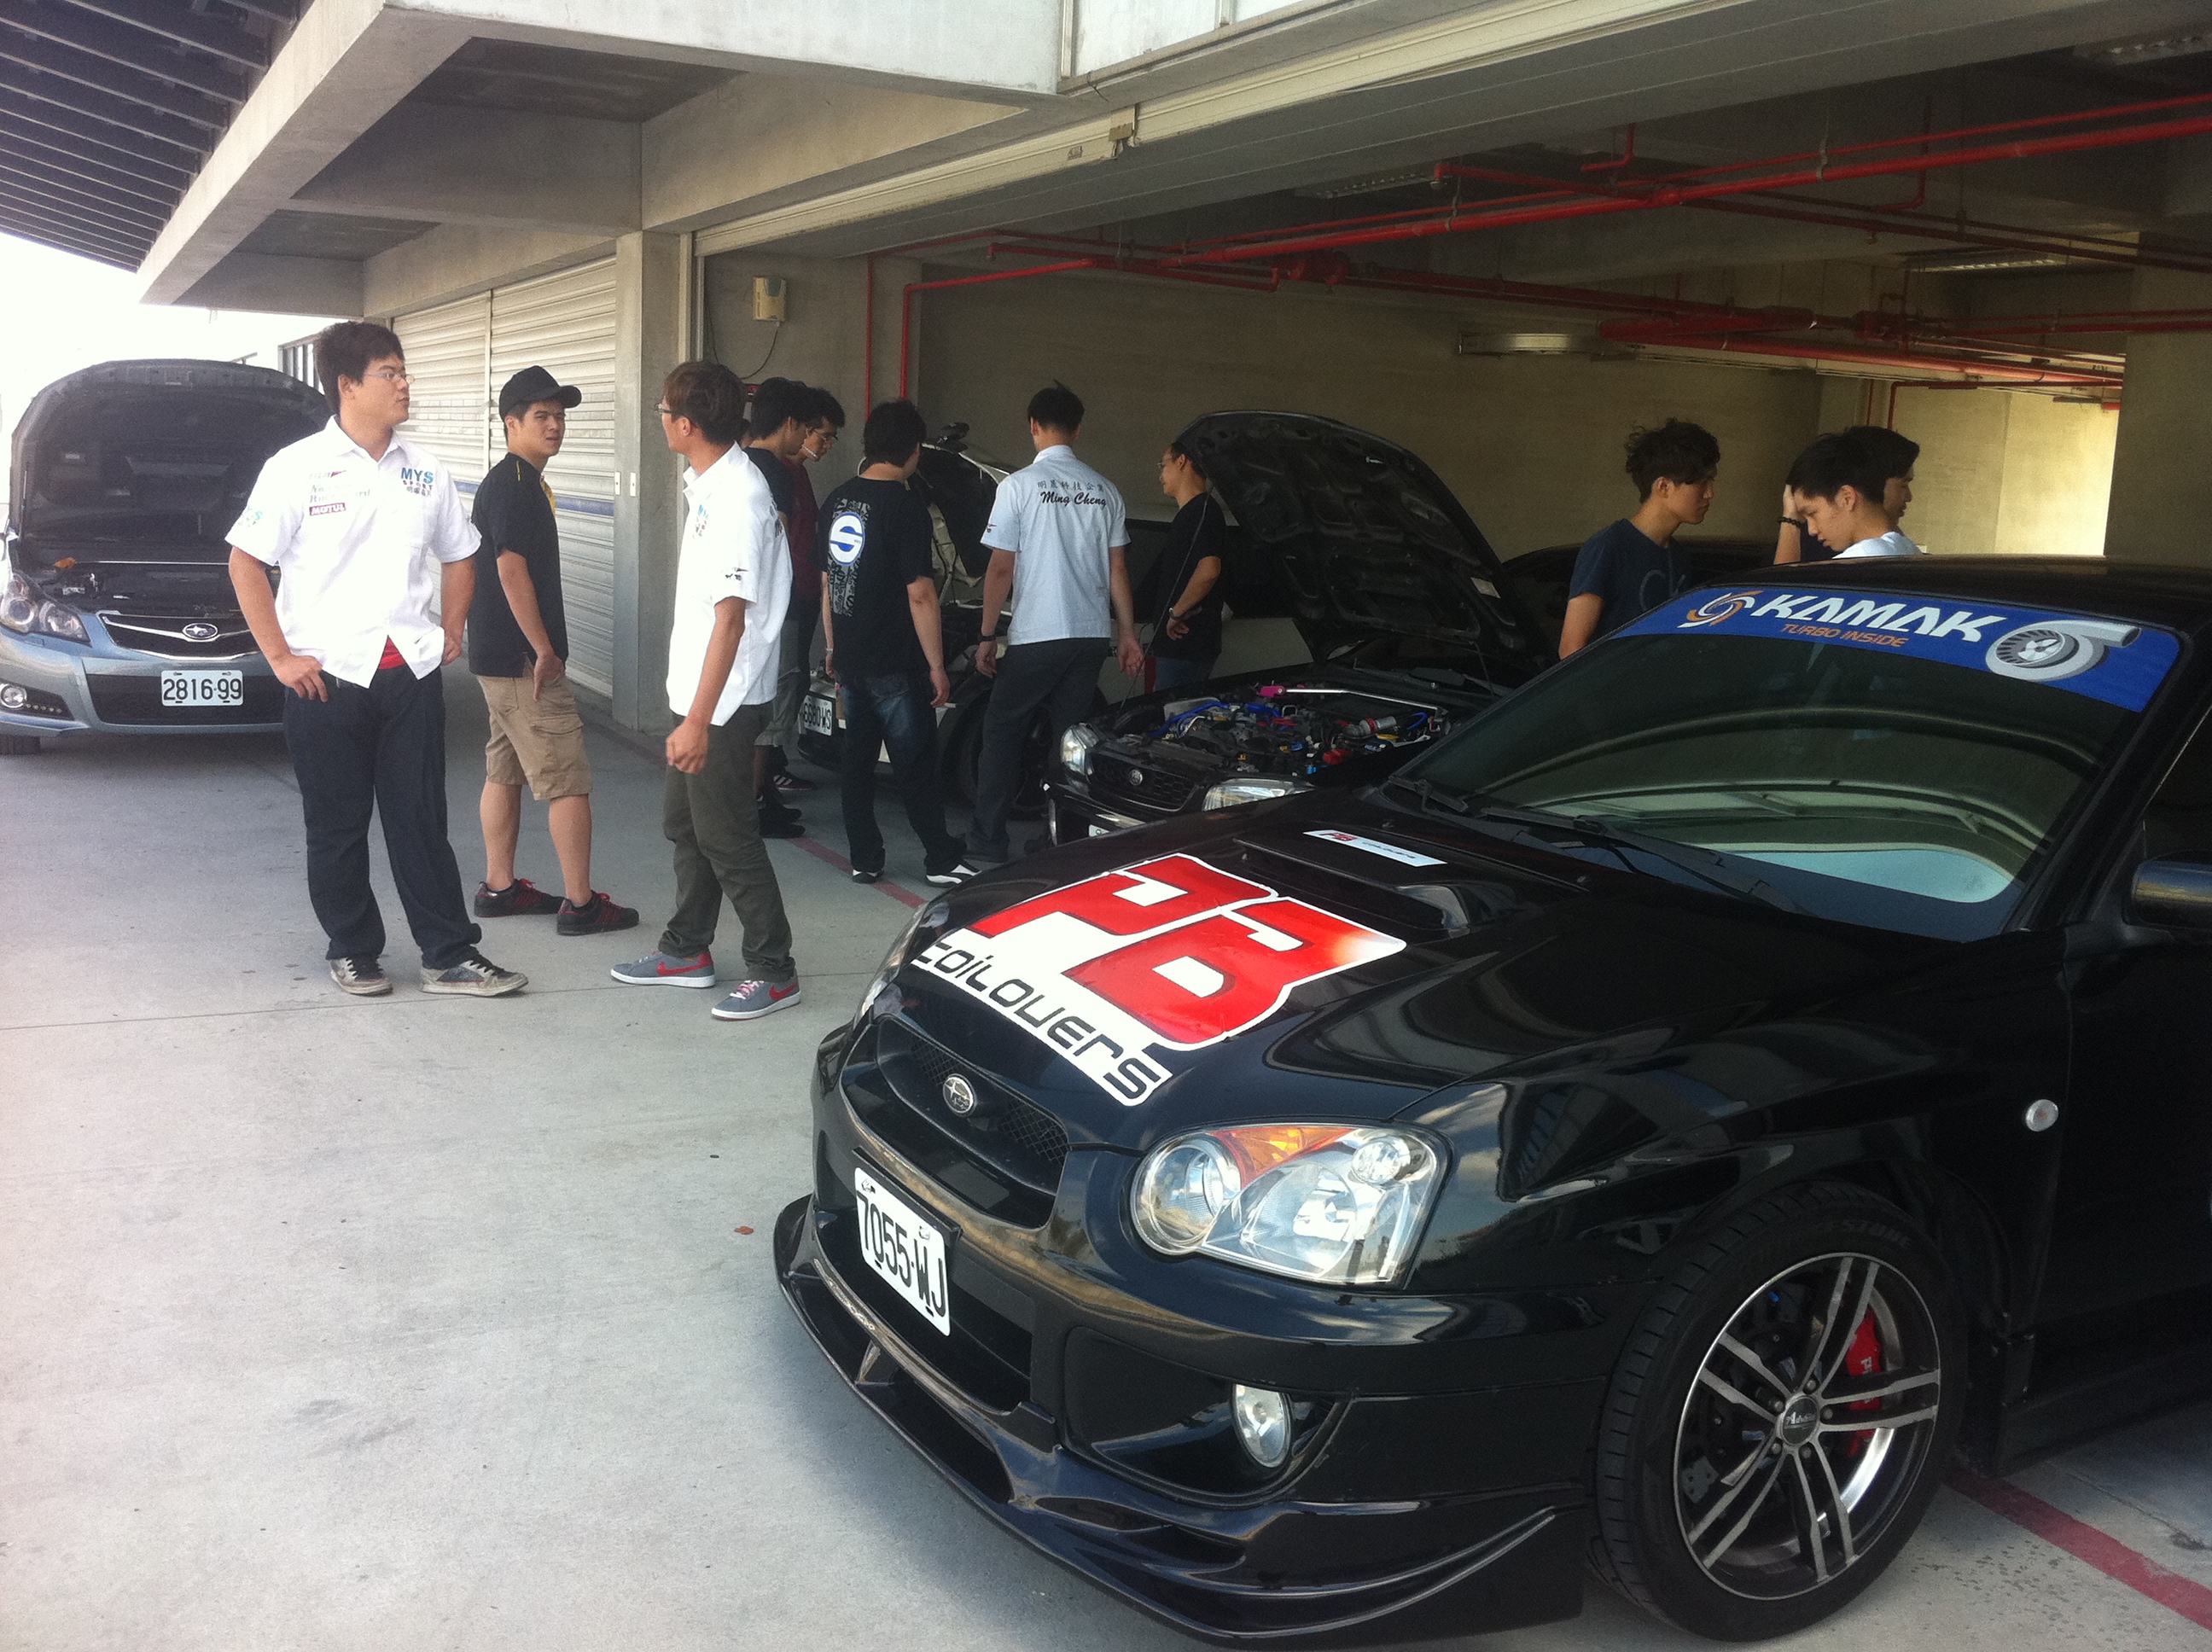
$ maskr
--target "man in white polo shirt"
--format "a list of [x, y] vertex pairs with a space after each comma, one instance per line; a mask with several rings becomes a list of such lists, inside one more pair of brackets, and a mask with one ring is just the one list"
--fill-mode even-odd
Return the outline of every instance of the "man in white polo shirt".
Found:
[[[985, 579], [975, 669], [994, 678], [981, 737], [977, 798], [968, 839], [969, 862], [1001, 863], [1008, 858], [1006, 821], [1018, 786], [1028, 731], [1041, 708], [1050, 722], [1052, 750], [1066, 728], [1089, 713], [1101, 667], [1116, 639], [1121, 668], [1133, 677], [1143, 666], [1126, 562], [1127, 536], [1123, 501], [1111, 483], [1074, 456], [1085, 406], [1068, 387], [1056, 383], [1034, 395], [1026, 411], [1036, 459], [1000, 483], [982, 542], [992, 552]], [[1000, 613], [1011, 597], [1014, 610], [1003, 659], [998, 649]]]
[[760, 472], [734, 444], [744, 430], [743, 385], [727, 367], [709, 361], [679, 364], [665, 382], [659, 410], [669, 448], [685, 461], [686, 513], [680, 536], [666, 685], [671, 709], [681, 720], [667, 739], [663, 829], [674, 846], [678, 901], [655, 953], [611, 972], [624, 983], [708, 988], [718, 983], [711, 949], [722, 898], [726, 896], [743, 925], [744, 975], [710, 1012], [718, 1019], [750, 1021], [800, 1001], [789, 925], [759, 823], [753, 753], [775, 696], [781, 631], [790, 589], [790, 557], [774, 499]]
[[[230, 531], [230, 578], [255, 641], [287, 689], [284, 728], [303, 803], [310, 902], [328, 937], [331, 976], [344, 992], [368, 997], [392, 990], [380, 962], [386, 931], [370, 884], [367, 835], [372, 809], [380, 818], [394, 882], [421, 956], [424, 992], [495, 997], [523, 987], [525, 976], [495, 967], [474, 948], [481, 932], [470, 918], [447, 830], [442, 665], [461, 654], [479, 538], [442, 464], [394, 434], [410, 413], [409, 380], [398, 337], [376, 324], [343, 321], [319, 335], [315, 359], [335, 416], [325, 430], [279, 450], [263, 467], [242, 515]], [[283, 575], [273, 594], [268, 570]]]

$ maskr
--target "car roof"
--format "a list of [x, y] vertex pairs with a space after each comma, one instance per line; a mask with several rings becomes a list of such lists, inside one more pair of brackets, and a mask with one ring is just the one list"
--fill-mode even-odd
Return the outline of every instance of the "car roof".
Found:
[[2054, 610], [2084, 611], [2192, 634], [2212, 626], [2212, 568], [2116, 562], [2097, 556], [1960, 555], [1837, 560], [1765, 568], [1704, 580], [1705, 585], [1759, 582], [1763, 589], [1778, 586], [1845, 589], [1875, 587], [1909, 595], [1924, 594], [1996, 604], [2007, 603]]

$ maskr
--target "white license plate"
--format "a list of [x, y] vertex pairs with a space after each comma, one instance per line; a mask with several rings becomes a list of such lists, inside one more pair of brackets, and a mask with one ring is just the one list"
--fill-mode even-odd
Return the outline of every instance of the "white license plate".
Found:
[[237, 670], [173, 670], [162, 671], [161, 677], [161, 705], [169, 708], [242, 707], [244, 696], [244, 672]]
[[945, 1234], [856, 1165], [854, 1187], [858, 1200], [860, 1251], [870, 1266], [943, 1334], [951, 1334]]
[[834, 701], [828, 697], [810, 695], [802, 701], [802, 724], [808, 732], [825, 737], [834, 736], [836, 730], [836, 711]]

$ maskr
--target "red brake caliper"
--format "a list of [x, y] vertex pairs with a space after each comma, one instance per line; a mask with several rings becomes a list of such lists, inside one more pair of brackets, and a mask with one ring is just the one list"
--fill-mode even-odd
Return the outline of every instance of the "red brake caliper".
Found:
[[[1869, 1311], [1858, 1324], [1844, 1356], [1844, 1370], [1853, 1376], [1868, 1376], [1882, 1369], [1882, 1357], [1879, 1334], [1873, 1313]], [[1872, 1430], [1850, 1435], [1846, 1447], [1847, 1454], [1856, 1456], [1872, 1436]], [[1878, 1409], [1881, 1402], [1876, 1399], [1852, 1402], [1848, 1408], [1856, 1412]]]

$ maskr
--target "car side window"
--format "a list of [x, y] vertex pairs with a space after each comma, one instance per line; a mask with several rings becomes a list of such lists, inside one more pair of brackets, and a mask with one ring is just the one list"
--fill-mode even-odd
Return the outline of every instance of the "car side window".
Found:
[[2143, 817], [2145, 859], [2157, 859], [2191, 854], [2212, 855], [2212, 720], [2209, 720], [2193, 735], [2150, 804]]

